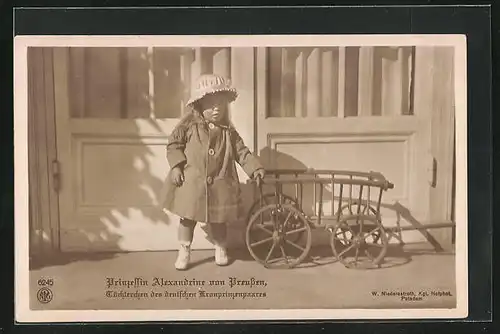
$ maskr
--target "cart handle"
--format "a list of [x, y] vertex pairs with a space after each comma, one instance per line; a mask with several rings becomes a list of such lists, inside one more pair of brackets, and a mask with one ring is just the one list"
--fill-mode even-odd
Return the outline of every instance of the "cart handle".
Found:
[[264, 181], [261, 176], [257, 176], [257, 178], [256, 179], [252, 178], [247, 179], [246, 183], [247, 185], [252, 184], [256, 184], [260, 189]]
[[378, 172], [370, 171], [369, 174], [374, 178], [385, 183], [385, 189], [392, 189], [394, 188], [394, 184], [388, 181], [382, 173]]

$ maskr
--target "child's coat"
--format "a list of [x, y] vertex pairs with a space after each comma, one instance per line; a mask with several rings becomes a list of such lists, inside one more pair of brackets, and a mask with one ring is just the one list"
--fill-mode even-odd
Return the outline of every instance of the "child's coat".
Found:
[[219, 223], [231, 222], [238, 219], [238, 211], [240, 187], [235, 162], [239, 163], [250, 178], [256, 170], [262, 167], [258, 160], [254, 157], [246, 146], [236, 130], [231, 126], [219, 126], [205, 121], [201, 115], [194, 111], [182, 119], [168, 138], [167, 153], [167, 158], [171, 168], [178, 165], [183, 165], [184, 179], [182, 186], [178, 187], [173, 184], [170, 173], [166, 179], [164, 208], [178, 216], [200, 222]]

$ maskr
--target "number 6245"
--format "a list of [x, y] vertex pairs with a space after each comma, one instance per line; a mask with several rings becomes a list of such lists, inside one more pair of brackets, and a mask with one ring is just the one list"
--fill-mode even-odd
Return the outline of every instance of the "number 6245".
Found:
[[41, 287], [48, 286], [53, 286], [54, 282], [52, 278], [44, 279], [46, 278], [41, 278], [37, 281], [38, 285], [39, 286], [43, 286]]

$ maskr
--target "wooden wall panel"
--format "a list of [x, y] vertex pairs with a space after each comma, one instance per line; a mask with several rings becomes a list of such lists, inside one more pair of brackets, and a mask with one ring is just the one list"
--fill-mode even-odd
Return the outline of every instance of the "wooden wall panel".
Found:
[[321, 115], [320, 106], [321, 108], [321, 95], [322, 91], [321, 86], [322, 79], [321, 72], [321, 52], [319, 48], [313, 48], [309, 54], [307, 60], [307, 74], [306, 97], [307, 113], [307, 117], [317, 117]]
[[345, 84], [344, 99], [344, 117], [354, 117], [358, 116], [358, 97], [359, 67], [359, 47], [346, 47], [345, 52], [345, 73], [344, 80]]
[[359, 70], [358, 93], [358, 116], [372, 116], [373, 112], [374, 69], [374, 47], [367, 46], [360, 48], [359, 57]]
[[322, 63], [321, 68], [321, 106], [320, 115], [324, 117], [337, 116], [338, 98], [338, 49], [333, 48], [322, 49], [321, 58]]
[[346, 47], [339, 47], [338, 54], [338, 90], [337, 97], [338, 95], [337, 118], [345, 118], [345, 108], [346, 86], [345, 82], [346, 74]]
[[305, 116], [307, 107], [306, 102], [305, 96], [306, 78], [306, 57], [305, 53], [302, 49], [297, 55], [295, 65], [295, 117], [299, 118]]

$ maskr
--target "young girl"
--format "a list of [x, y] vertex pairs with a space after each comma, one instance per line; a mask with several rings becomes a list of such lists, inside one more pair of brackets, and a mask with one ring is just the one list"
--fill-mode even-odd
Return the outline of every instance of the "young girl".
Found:
[[189, 263], [191, 246], [195, 226], [197, 222], [209, 223], [211, 235], [215, 248], [215, 261], [217, 265], [227, 265], [228, 261], [226, 249], [226, 223], [238, 220], [239, 182], [235, 162], [238, 162], [249, 176], [255, 179], [264, 177], [264, 171], [260, 163], [251, 153], [234, 127], [230, 124], [228, 116], [228, 104], [237, 98], [237, 91], [230, 86], [226, 79], [217, 75], [202, 75], [199, 79], [190, 99], [186, 105], [191, 109], [182, 119], [168, 138], [167, 157], [171, 169], [167, 178], [164, 209], [180, 216], [178, 236], [180, 246], [175, 266], [178, 270], [185, 270]]

